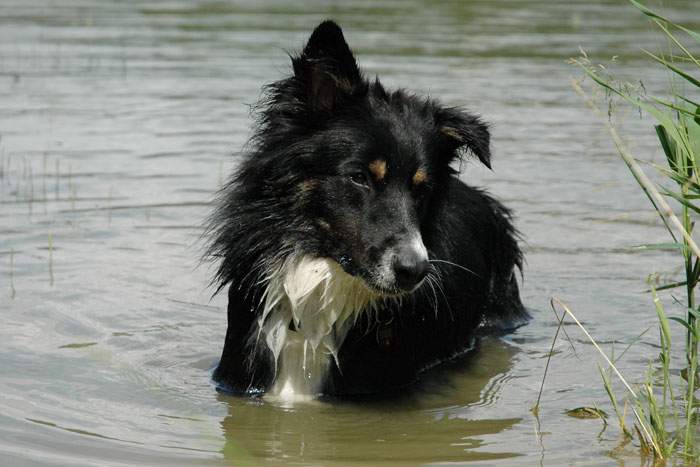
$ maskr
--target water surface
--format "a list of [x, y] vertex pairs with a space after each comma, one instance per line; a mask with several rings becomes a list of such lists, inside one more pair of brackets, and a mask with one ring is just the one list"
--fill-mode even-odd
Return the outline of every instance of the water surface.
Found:
[[[0, 436], [2, 465], [441, 465], [472, 462], [476, 465], [639, 464], [634, 445], [623, 446], [616, 426], [567, 417], [565, 410], [584, 405], [608, 407], [591, 348], [573, 328], [569, 328], [576, 352], [564, 340], [557, 345], [538, 421], [528, 411], [535, 401], [555, 324], [547, 302], [553, 294], [567, 300], [606, 349], [621, 349], [655, 321], [650, 299], [643, 291], [645, 274], [655, 271], [674, 273], [671, 255], [636, 251], [630, 247], [666, 238], [602, 128], [570, 88], [570, 77], [581, 74], [565, 62], [583, 47], [600, 62], [618, 55], [616, 71], [631, 77], [643, 75], [649, 89], [662, 88], [668, 76], [650, 66], [638, 48], [662, 46], [650, 26], [624, 2], [518, 0], [482, 1], [310, 1], [299, 7], [281, 0], [269, 2], [37, 0], [3, 0], [0, 6]], [[534, 316], [533, 323], [506, 337], [485, 339], [477, 353], [432, 377], [420, 390], [392, 401], [299, 404], [292, 407], [219, 395], [209, 379], [226, 333], [225, 296], [210, 297], [210, 270], [199, 266], [201, 224], [217, 191], [250, 133], [249, 104], [256, 102], [261, 85], [290, 72], [286, 52], [300, 48], [315, 24], [330, 16], [341, 23], [368, 76], [379, 74], [388, 86], [403, 86], [479, 112], [493, 124], [494, 172], [470, 162], [461, 167], [463, 180], [487, 188], [515, 211], [527, 259], [522, 295]], [[620, 112], [624, 132], [638, 158], [660, 160], [650, 123], [629, 110]], [[652, 331], [626, 354], [620, 365], [636, 381], [657, 351]], [[665, 12], [700, 26], [700, 10], [693, 0], [665, 2]]]

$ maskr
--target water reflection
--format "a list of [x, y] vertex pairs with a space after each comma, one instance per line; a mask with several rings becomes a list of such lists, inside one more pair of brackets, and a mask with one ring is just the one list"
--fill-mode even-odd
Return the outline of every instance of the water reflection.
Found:
[[244, 399], [220, 394], [217, 398], [228, 405], [228, 414], [221, 423], [226, 439], [222, 452], [226, 460], [239, 465], [252, 464], [252, 460], [283, 464], [298, 463], [347, 465], [373, 459], [373, 465], [422, 465], [433, 462], [461, 462], [473, 460], [503, 459], [519, 455], [501, 446], [492, 446], [487, 437], [512, 428], [521, 418], [477, 419], [474, 414], [478, 407], [492, 405], [498, 400], [503, 386], [507, 383], [517, 349], [497, 339], [489, 338], [481, 342], [479, 351], [466, 356], [462, 361], [429, 373], [418, 387], [400, 399], [301, 403], [292, 407], [279, 405], [269, 401]]

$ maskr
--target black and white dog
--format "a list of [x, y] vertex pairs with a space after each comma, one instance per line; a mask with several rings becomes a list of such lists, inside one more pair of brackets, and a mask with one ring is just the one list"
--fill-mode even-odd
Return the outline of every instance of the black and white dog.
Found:
[[364, 79], [338, 25], [328, 20], [315, 29], [302, 53], [292, 58], [293, 75], [269, 85], [260, 106], [258, 126], [245, 157], [223, 191], [210, 223], [210, 256], [221, 261], [215, 281], [220, 289], [229, 285], [228, 326], [222, 357], [213, 377], [224, 390], [246, 394], [269, 394], [282, 397], [364, 394], [391, 391], [414, 382], [422, 371], [471, 349], [477, 327], [511, 328], [528, 318], [519, 296], [515, 270], [521, 266], [521, 255], [508, 210], [484, 192], [460, 182], [450, 163], [469, 152], [490, 168], [489, 131], [479, 117], [406, 92], [386, 90], [378, 80]]

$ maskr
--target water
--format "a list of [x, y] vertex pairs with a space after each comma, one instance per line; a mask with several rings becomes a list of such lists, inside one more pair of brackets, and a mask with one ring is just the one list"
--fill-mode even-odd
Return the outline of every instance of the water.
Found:
[[[659, 48], [658, 35], [625, 2], [516, 0], [459, 2], [375, 1], [305, 2], [303, 7], [283, 2], [128, 2], [3, 0], [0, 4], [0, 364], [0, 458], [2, 465], [413, 465], [473, 462], [477, 465], [610, 464], [640, 463], [634, 444], [624, 445], [615, 425], [567, 417], [565, 410], [591, 404], [609, 410], [597, 370], [595, 353], [575, 329], [568, 327], [576, 352], [564, 340], [557, 345], [540, 411], [541, 435], [531, 413], [555, 324], [548, 302], [552, 295], [565, 298], [607, 350], [620, 350], [654, 322], [650, 298], [642, 292], [647, 272], [678, 273], [670, 254], [634, 251], [630, 246], [666, 240], [663, 232], [600, 125], [571, 89], [569, 78], [581, 73], [565, 62], [582, 46], [600, 62], [618, 54], [617, 72], [632, 77], [643, 75], [648, 88], [663, 88], [667, 76], [642, 57], [639, 47]], [[471, 163], [462, 168], [465, 180], [487, 187], [516, 212], [527, 260], [522, 296], [535, 315], [531, 324], [505, 339], [486, 339], [477, 354], [432, 377], [426, 387], [401, 399], [360, 403], [308, 403], [286, 406], [218, 395], [210, 379], [225, 333], [225, 297], [210, 298], [209, 269], [196, 266], [202, 246], [198, 241], [212, 195], [234, 164], [250, 130], [249, 108], [263, 84], [289, 72], [285, 51], [299, 49], [315, 24], [328, 16], [339, 20], [368, 75], [379, 74], [388, 86], [404, 86], [480, 112], [493, 124], [494, 173]], [[638, 158], [660, 160], [650, 122], [620, 108], [624, 132]], [[651, 331], [623, 357], [621, 368], [636, 382], [658, 351]], [[666, 2], [665, 12], [700, 26], [700, 12], [694, 0]]]

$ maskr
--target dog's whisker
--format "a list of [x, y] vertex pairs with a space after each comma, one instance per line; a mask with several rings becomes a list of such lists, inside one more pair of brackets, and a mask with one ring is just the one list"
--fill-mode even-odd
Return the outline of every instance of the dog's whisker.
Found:
[[454, 317], [451, 306], [450, 305], [448, 297], [446, 296], [442, 282], [442, 280], [436, 281], [436, 285], [438, 289], [441, 293], [445, 301], [445, 302], [447, 309], [452, 321], [454, 321]]
[[433, 282], [435, 280], [431, 274], [429, 273], [427, 277], [426, 276], [427, 282], [427, 283], [432, 291], [433, 297], [431, 300], [433, 303], [434, 308], [434, 312], [436, 319], [438, 316], [438, 300], [436, 291]]
[[480, 275], [473, 271], [465, 267], [455, 263], [449, 261], [436, 259], [429, 259], [429, 262], [434, 262], [445, 263], [461, 269], [474, 275], [477, 277], [481, 277]]

